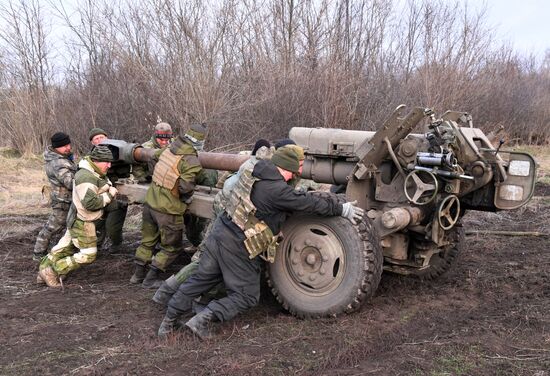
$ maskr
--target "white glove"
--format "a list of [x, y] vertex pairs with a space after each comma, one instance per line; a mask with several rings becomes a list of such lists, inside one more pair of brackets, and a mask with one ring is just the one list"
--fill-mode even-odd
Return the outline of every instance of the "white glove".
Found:
[[111, 186], [108, 191], [109, 191], [109, 193], [113, 198], [117, 195], [118, 191], [115, 187]]
[[345, 218], [346, 218], [352, 222], [352, 224], [356, 225], [358, 220], [359, 221], [363, 219], [364, 213], [365, 213], [363, 209], [357, 206], [354, 205], [358, 204], [356, 200], [351, 202], [347, 202], [342, 205], [342, 212], [341, 216]]

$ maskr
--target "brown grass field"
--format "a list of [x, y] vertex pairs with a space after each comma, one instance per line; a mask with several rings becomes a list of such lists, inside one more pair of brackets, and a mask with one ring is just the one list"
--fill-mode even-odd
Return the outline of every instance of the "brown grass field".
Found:
[[[451, 270], [435, 281], [424, 282], [385, 273], [375, 296], [356, 313], [329, 319], [301, 320], [287, 314], [264, 287], [260, 306], [230, 322], [221, 324], [214, 340], [200, 342], [184, 332], [164, 341], [158, 340], [155, 333], [164, 314], [150, 299], [153, 293], [128, 283], [133, 268], [132, 256], [139, 238], [140, 206], [131, 206], [125, 229], [124, 252], [112, 255], [100, 255], [96, 262], [73, 273], [60, 291], [35, 284], [37, 265], [31, 258], [35, 238], [50, 211], [41, 196], [41, 186], [47, 183], [40, 159], [35, 157], [16, 158], [0, 157], [0, 260], [2, 264], [0, 271], [0, 375], [259, 375], [550, 375], [550, 240], [549, 236], [529, 237], [525, 236], [475, 235], [467, 237], [464, 250]], [[517, 230], [550, 233], [550, 148], [524, 148], [534, 153], [540, 166], [535, 198], [526, 206], [514, 211], [494, 213], [470, 212], [465, 217], [465, 229]]]

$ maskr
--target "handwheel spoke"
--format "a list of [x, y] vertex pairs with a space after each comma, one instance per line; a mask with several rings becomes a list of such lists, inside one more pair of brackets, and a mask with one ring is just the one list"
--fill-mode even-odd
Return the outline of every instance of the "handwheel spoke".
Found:
[[424, 189], [424, 191], [434, 191], [436, 188], [434, 184], [425, 184]]

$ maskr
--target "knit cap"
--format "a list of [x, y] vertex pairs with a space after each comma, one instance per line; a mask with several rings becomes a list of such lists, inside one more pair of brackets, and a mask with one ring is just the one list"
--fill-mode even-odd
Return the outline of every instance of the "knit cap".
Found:
[[305, 158], [304, 150], [301, 146], [293, 144], [289, 144], [282, 147], [283, 148], [288, 148], [292, 150], [297, 154], [298, 158], [299, 161], [303, 161]]
[[279, 149], [281, 147], [288, 145], [292, 145], [296, 144], [295, 141], [289, 138], [284, 138], [286, 139], [281, 139], [277, 141], [274, 143], [275, 149]]
[[53, 149], [57, 148], [62, 147], [71, 143], [70, 137], [66, 134], [62, 132], [56, 132], [51, 138], [51, 144]]
[[205, 139], [206, 134], [207, 130], [205, 124], [193, 124], [187, 131], [184, 136], [189, 139], [189, 140], [193, 142], [204, 141]]
[[96, 145], [92, 150], [89, 155], [90, 159], [100, 162], [112, 162], [114, 161], [114, 157], [112, 152], [107, 145]]
[[251, 155], [256, 155], [256, 152], [262, 147], [266, 147], [268, 150], [271, 146], [268, 140], [262, 139], [258, 139], [260, 140], [257, 140], [252, 150]]
[[283, 148], [283, 147], [276, 150], [271, 159], [271, 160], [276, 166], [288, 171], [295, 173], [299, 173], [299, 161], [298, 156], [296, 152], [290, 148]]

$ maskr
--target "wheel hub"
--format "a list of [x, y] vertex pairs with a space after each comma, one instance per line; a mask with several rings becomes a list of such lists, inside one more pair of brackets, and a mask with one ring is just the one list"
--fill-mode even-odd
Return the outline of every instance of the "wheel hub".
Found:
[[320, 293], [330, 291], [336, 287], [342, 278], [344, 263], [344, 252], [338, 239], [333, 233], [317, 226], [309, 226], [309, 231], [301, 231], [293, 236], [287, 263], [288, 270], [291, 277], [297, 284], [311, 292]]

